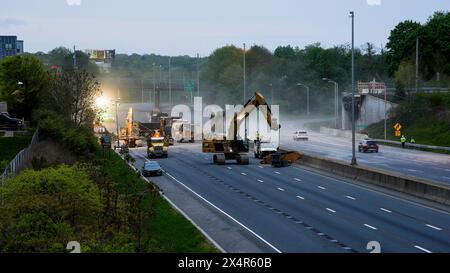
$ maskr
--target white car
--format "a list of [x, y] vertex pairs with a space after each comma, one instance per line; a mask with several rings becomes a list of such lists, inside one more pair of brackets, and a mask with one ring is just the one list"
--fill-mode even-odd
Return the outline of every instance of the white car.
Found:
[[307, 133], [307, 131], [300, 130], [302, 131], [297, 131], [294, 133], [293, 140], [297, 141], [301, 140], [305, 140], [305, 141], [309, 139], [309, 137]]

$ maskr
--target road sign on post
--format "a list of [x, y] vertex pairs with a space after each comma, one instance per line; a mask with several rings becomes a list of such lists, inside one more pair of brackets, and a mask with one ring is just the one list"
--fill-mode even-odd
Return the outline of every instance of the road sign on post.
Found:
[[187, 81], [184, 88], [186, 92], [194, 92], [195, 86], [193, 81]]
[[400, 123], [396, 123], [394, 126], [394, 128], [396, 131], [400, 131], [402, 128], [401, 124]]
[[398, 137], [402, 136], [401, 135], [401, 131], [396, 130], [395, 132], [395, 136]]

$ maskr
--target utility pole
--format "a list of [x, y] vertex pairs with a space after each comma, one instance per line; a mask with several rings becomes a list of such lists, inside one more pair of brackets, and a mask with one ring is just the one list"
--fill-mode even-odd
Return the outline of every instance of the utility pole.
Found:
[[199, 66], [199, 54], [197, 53], [196, 67], [197, 71], [197, 97], [201, 96], [200, 95], [200, 81]]
[[141, 77], [141, 103], [144, 103], [144, 89], [143, 84], [143, 80]]
[[385, 102], [384, 111], [384, 140], [388, 139], [387, 138], [387, 89], [385, 85], [384, 90], [384, 98]]
[[73, 49], [74, 49], [73, 58], [73, 65], [75, 69], [77, 65], [76, 54], [76, 48], [74, 44]]
[[310, 105], [309, 107], [310, 103], [309, 100], [310, 87], [306, 85], [301, 83], [297, 83], [297, 86], [303, 86], [305, 87], [307, 92], [306, 91], [307, 97], [307, 107], [306, 111], [307, 113], [307, 117], [310, 117]]
[[351, 66], [352, 68], [352, 119], [352, 156], [351, 165], [357, 165], [356, 155], [355, 146], [355, 68], [354, 43], [354, 11], [350, 11], [350, 15], [352, 22], [352, 62]]
[[172, 106], [172, 92], [171, 77], [171, 57], [169, 57], [169, 104], [171, 108]]
[[153, 77], [152, 75], [153, 81], [153, 97], [154, 107], [156, 107], [155, 101], [156, 97], [156, 88], [155, 73], [155, 63], [152, 64], [153, 70]]
[[246, 45], [244, 42], [243, 47], [244, 51], [243, 58], [243, 72], [244, 88], [244, 102], [243, 102], [245, 105], [246, 101]]
[[415, 74], [415, 88], [416, 94], [418, 91], [418, 70], [419, 60], [418, 62], [419, 56], [419, 39], [417, 36], [416, 41], [416, 53]]

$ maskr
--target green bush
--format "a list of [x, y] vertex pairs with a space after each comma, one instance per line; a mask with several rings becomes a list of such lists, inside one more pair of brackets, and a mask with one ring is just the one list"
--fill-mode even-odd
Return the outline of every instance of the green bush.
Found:
[[60, 142], [65, 145], [74, 153], [79, 156], [86, 156], [95, 152], [99, 146], [96, 138], [91, 129], [83, 126], [78, 127], [72, 122], [64, 119], [54, 112], [46, 110], [39, 111], [36, 117], [40, 131], [40, 137], [47, 137]]
[[66, 244], [73, 240], [78, 240], [82, 243], [89, 240], [95, 239], [99, 223], [99, 216], [102, 208], [100, 200], [100, 191], [90, 179], [88, 173], [76, 166], [70, 167], [62, 165], [56, 168], [50, 168], [39, 171], [27, 170], [15, 177], [7, 180], [0, 190], [0, 196], [3, 201], [0, 206], [0, 252], [64, 252]]

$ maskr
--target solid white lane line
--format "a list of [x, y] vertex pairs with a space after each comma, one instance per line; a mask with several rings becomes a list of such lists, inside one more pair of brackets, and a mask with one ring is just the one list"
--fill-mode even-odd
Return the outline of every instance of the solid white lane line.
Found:
[[371, 229], [376, 230], [377, 230], [377, 228], [367, 224], [365, 224], [363, 225]]
[[333, 213], [335, 213], [337, 212], [329, 208], [327, 208], [325, 209]]
[[417, 172], [417, 170], [413, 169], [407, 169], [408, 171], [413, 172]]
[[301, 182], [302, 180], [298, 178], [294, 178], [294, 180]]
[[280, 191], [286, 191], [282, 188], [276, 188]]
[[352, 200], [356, 200], [357, 199], [351, 196], [346, 195], [345, 197]]
[[241, 173], [241, 175], [246, 176], [248, 174], [244, 173]]
[[282, 174], [280, 172], [274, 171], [275, 174]]
[[393, 212], [389, 210], [384, 208], [381, 208], [379, 209], [388, 213], [392, 213]]
[[428, 253], [432, 253], [432, 252], [420, 246], [416, 245], [414, 247], [424, 252]]
[[221, 209], [200, 195], [194, 191], [177, 179], [171, 175], [172, 174], [167, 173], [168, 176], [187, 189], [199, 198], [229, 218], [248, 231], [263, 242], [273, 249], [278, 253], [282, 253], [280, 250], [271, 244], [266, 240], [262, 237], [246, 226]]
[[426, 224], [427, 227], [440, 231], [443, 230], [441, 228], [428, 224]]
[[326, 190], [326, 188], [321, 186], [317, 186], [319, 189]]
[[297, 195], [299, 196], [295, 196], [298, 198], [302, 200], [306, 199], [305, 198], [301, 196]]
[[226, 167], [230, 170], [232, 170], [232, 167]]

